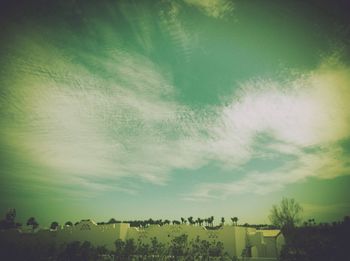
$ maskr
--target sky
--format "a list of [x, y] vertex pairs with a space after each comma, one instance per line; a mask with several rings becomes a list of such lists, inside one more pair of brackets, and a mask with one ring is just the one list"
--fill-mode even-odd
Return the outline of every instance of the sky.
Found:
[[285, 197], [293, 198], [303, 206], [303, 219], [315, 218], [316, 222], [340, 220], [350, 213], [350, 21], [346, 14], [346, 1], [246, 1], [240, 0], [78, 1], [1, 1], [0, 38], [0, 214], [4, 215], [8, 208], [16, 208], [18, 220], [24, 222], [33, 215], [44, 226], [55, 220], [61, 223], [89, 218], [99, 221], [159, 218], [172, 220], [192, 216], [196, 218], [214, 216], [216, 220], [237, 216], [240, 223], [267, 223], [270, 209]]

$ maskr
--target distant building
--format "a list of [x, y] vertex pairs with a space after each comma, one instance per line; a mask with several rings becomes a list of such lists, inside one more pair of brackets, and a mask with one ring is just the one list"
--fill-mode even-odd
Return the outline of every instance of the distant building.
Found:
[[[283, 235], [277, 230], [257, 230], [254, 228], [235, 226], [227, 226], [214, 230], [208, 230], [201, 226], [193, 226], [184, 224], [174, 225], [151, 225], [145, 228], [140, 228], [130, 227], [129, 223], [107, 224], [97, 224], [91, 220], [84, 220], [73, 226], [64, 226], [60, 227], [56, 230], [41, 230], [34, 233], [40, 241], [51, 242], [59, 244], [75, 241], [89, 241], [96, 246], [103, 245], [113, 251], [115, 247], [114, 242], [118, 239], [125, 240], [132, 239], [136, 242], [140, 240], [146, 243], [150, 243], [152, 238], [156, 237], [158, 241], [165, 244], [170, 243], [173, 238], [184, 234], [188, 235], [188, 241], [194, 240], [198, 237], [202, 240], [206, 240], [210, 242], [222, 242], [224, 249], [230, 256], [235, 256], [239, 257], [243, 256], [250, 257], [257, 261], [261, 258], [266, 261], [270, 260], [272, 261], [277, 259], [284, 241]], [[28, 234], [31, 230], [22, 231], [18, 230], [14, 230], [10, 233], [15, 237], [23, 233]], [[8, 237], [9, 231], [6, 231]]]

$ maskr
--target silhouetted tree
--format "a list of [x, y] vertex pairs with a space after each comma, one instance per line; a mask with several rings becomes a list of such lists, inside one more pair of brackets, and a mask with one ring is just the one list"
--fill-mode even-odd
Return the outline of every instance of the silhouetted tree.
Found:
[[151, 238], [151, 245], [149, 249], [149, 254], [152, 256], [156, 257], [155, 261], [156, 260], [161, 260], [161, 257], [163, 257], [168, 254], [167, 253], [165, 245], [158, 241], [158, 239], [156, 237], [152, 237], [154, 238]]
[[210, 216], [212, 217], [208, 218], [208, 226], [209, 224], [212, 228], [213, 226], [214, 216]]
[[10, 208], [6, 213], [4, 219], [0, 221], [0, 229], [9, 229], [18, 227], [22, 224], [15, 222], [16, 213], [16, 209], [14, 208]]
[[150, 250], [149, 249], [149, 245], [141, 241], [143, 240], [139, 239], [138, 242], [136, 250], [136, 253], [139, 257], [140, 255], [141, 260], [145, 260], [145, 257], [149, 255]]
[[181, 223], [184, 224], [185, 220], [182, 216], [181, 219]]
[[71, 221], [67, 221], [65, 224], [65, 226], [73, 226], [73, 223]]
[[119, 239], [115, 241], [115, 259], [118, 261], [120, 260], [121, 261], [123, 260], [124, 250], [125, 246], [125, 242], [123, 240]]
[[106, 223], [109, 224], [113, 224], [118, 223], [117, 220], [116, 220], [113, 218], [112, 218]]
[[232, 219], [231, 217], [231, 221], [234, 223], [232, 224], [237, 226], [238, 218], [239, 217], [233, 217]]
[[124, 257], [125, 259], [123, 260], [131, 260], [131, 258], [136, 252], [136, 246], [133, 239], [129, 239], [125, 241]]
[[188, 221], [190, 225], [193, 225], [194, 223], [192, 215], [191, 217], [188, 217]]
[[52, 230], [56, 230], [58, 228], [59, 224], [59, 223], [55, 221], [51, 223], [50, 228]]
[[204, 221], [204, 219], [198, 218], [199, 226], [203, 226], [202, 225]]
[[188, 244], [188, 235], [184, 234], [182, 235], [181, 235], [172, 239], [169, 251], [170, 251], [170, 254], [175, 257], [175, 260], [180, 260], [178, 259], [182, 256], [184, 256], [187, 254]]
[[301, 222], [301, 218], [302, 208], [294, 199], [283, 198], [279, 206], [275, 205], [272, 207], [269, 218], [272, 224], [272, 225], [277, 226], [281, 228], [285, 236], [285, 233], [289, 230], [294, 227]]
[[210, 245], [209, 250], [209, 255], [214, 257], [218, 257], [223, 255], [224, 247], [222, 242], [214, 242], [214, 243]]
[[116, 251], [115, 252], [115, 256], [116, 260], [120, 260], [124, 261], [127, 260], [131, 260], [132, 256], [137, 253], [137, 248], [135, 244], [133, 239], [129, 239], [125, 241], [125, 242], [120, 239], [117, 239], [115, 243], [115, 247]]
[[26, 224], [29, 226], [32, 226], [32, 229], [35, 230], [39, 225], [35, 218], [34, 217], [30, 217], [27, 222]]
[[16, 209], [14, 208], [10, 208], [7, 212], [5, 216], [5, 220], [9, 222], [13, 222], [13, 224], [16, 216]]
[[223, 216], [221, 219], [221, 223], [223, 226], [225, 222], [225, 218]]
[[315, 224], [311, 225], [306, 221], [307, 225], [302, 227], [292, 227], [286, 235], [286, 243], [282, 249], [280, 257], [280, 261], [329, 261], [348, 260], [348, 236], [350, 233], [350, 225], [344, 217], [344, 222], [335, 222], [335, 226], [323, 225], [319, 225]]

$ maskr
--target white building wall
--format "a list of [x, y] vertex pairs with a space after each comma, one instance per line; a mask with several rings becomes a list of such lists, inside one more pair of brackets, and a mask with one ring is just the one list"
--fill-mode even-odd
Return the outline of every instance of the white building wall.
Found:
[[115, 240], [120, 239], [124, 240], [133, 239], [136, 243], [139, 241], [150, 244], [152, 238], [156, 237], [158, 241], [164, 244], [169, 244], [173, 238], [180, 236], [184, 234], [188, 235], [188, 242], [194, 241], [198, 237], [202, 240], [206, 240], [212, 243], [217, 242], [222, 242], [224, 247], [224, 252], [226, 252], [231, 256], [241, 257], [244, 249], [248, 246], [252, 247], [252, 257], [271, 257], [276, 258], [284, 242], [283, 234], [276, 234], [276, 237], [264, 237], [262, 232], [255, 229], [236, 226], [225, 226], [216, 230], [208, 230], [200, 226], [193, 226], [184, 224], [178, 225], [164, 225], [162, 226], [154, 225], [144, 228], [135, 228], [126, 223], [98, 225], [94, 222], [90, 220], [85, 220], [74, 226], [70, 227], [60, 227], [57, 231], [41, 230], [36, 233], [22, 233], [15, 231], [6, 232], [2, 231], [0, 234], [9, 238], [16, 237], [19, 239], [27, 234], [32, 240], [61, 244], [76, 241], [90, 241], [93, 245], [100, 246], [104, 246], [111, 250], [115, 250]]
[[75, 226], [69, 227], [65, 227], [61, 228], [56, 231], [52, 231], [51, 233], [55, 233], [57, 241], [61, 243], [65, 243], [75, 241], [89, 241], [95, 245], [104, 246], [111, 250], [115, 249], [114, 242], [120, 238], [121, 227], [122, 227], [122, 230], [125, 230], [125, 226], [129, 227], [129, 224], [124, 224], [120, 227], [120, 224], [112, 224], [98, 225], [91, 221], [83, 221]]

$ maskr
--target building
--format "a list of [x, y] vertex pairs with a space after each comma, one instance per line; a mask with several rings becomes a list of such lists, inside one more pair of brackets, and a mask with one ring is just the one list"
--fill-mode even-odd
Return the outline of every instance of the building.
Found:
[[[136, 242], [141, 241], [144, 243], [151, 243], [152, 238], [156, 237], [159, 242], [166, 244], [170, 243], [173, 238], [185, 234], [187, 235], [189, 241], [194, 240], [198, 237], [202, 240], [206, 240], [210, 242], [222, 242], [224, 249], [230, 256], [243, 257], [241, 256], [252, 257], [248, 260], [259, 260], [272, 261], [277, 259], [284, 241], [283, 235], [277, 230], [257, 230], [253, 228], [237, 226], [224, 226], [218, 229], [212, 230], [208, 230], [204, 227], [184, 224], [174, 225], [153, 225], [143, 228], [130, 227], [129, 223], [105, 224], [97, 224], [91, 220], [83, 220], [74, 226], [62, 226], [55, 230], [41, 230], [35, 233], [37, 238], [43, 241], [59, 244], [75, 241], [90, 241], [93, 245], [100, 246], [104, 245], [108, 249], [112, 250], [116, 249], [114, 244], [117, 239], [125, 240], [132, 239]], [[29, 231], [14, 231], [14, 233], [20, 235], [33, 233]]]

